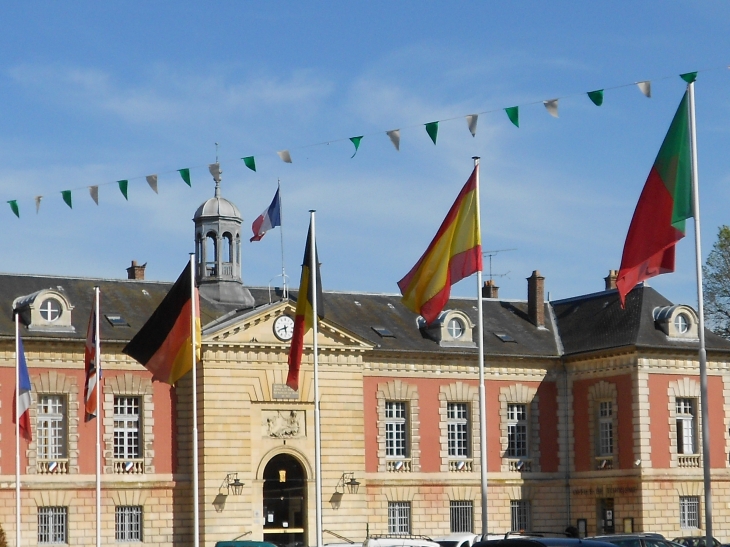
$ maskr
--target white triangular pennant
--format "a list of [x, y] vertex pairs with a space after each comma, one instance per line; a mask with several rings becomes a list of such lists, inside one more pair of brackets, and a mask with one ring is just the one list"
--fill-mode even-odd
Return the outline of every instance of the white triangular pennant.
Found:
[[288, 150], [281, 150], [283, 151], [278, 151], [277, 154], [279, 155], [280, 159], [286, 163], [292, 163], [292, 161], [291, 156]]
[[558, 99], [551, 99], [553, 100], [549, 100], [543, 101], [543, 102], [547, 110], [553, 117], [558, 118]]
[[94, 201], [97, 206], [98, 204], [98, 185], [94, 185], [89, 187], [90, 196]]
[[220, 182], [222, 172], [220, 168], [220, 164], [216, 162], [217, 163], [209, 164], [209, 171], [213, 178], [216, 182]]
[[38, 214], [41, 202], [43, 196], [38, 195], [40, 196], [35, 196], [35, 200], [36, 212]]
[[476, 133], [477, 127], [478, 115], [476, 114], [472, 114], [474, 115], [470, 115], [466, 116], [466, 120], [468, 125], [469, 130], [474, 138]]
[[635, 83], [639, 89], [647, 98], [651, 98], [651, 82], [649, 81], [643, 81]]
[[158, 193], [158, 178], [157, 174], [154, 174], [146, 176], [146, 180], [151, 189], [156, 193]]
[[397, 151], [399, 151], [400, 135], [400, 131], [401, 130], [397, 129], [395, 130], [391, 130], [386, 132], [386, 133], [395, 147]]

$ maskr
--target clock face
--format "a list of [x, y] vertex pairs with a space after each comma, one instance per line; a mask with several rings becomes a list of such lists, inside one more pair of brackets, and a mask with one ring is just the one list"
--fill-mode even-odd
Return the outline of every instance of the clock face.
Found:
[[276, 337], [282, 341], [286, 341], [291, 339], [293, 335], [294, 324], [294, 320], [287, 315], [281, 315], [274, 321], [273, 330]]

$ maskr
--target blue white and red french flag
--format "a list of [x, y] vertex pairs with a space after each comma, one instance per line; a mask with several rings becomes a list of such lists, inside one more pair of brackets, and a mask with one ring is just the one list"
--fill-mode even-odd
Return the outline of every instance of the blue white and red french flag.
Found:
[[91, 315], [87, 331], [87, 337], [85, 351], [85, 385], [84, 389], [85, 411], [85, 421], [87, 422], [97, 417], [97, 396], [96, 391], [98, 383], [98, 357], [96, 353], [97, 340], [96, 323], [96, 309], [92, 309]]
[[[28, 441], [32, 441], [32, 436], [30, 418], [31, 396], [31, 386], [22, 340], [18, 335], [18, 358], [19, 394], [17, 407], [20, 418], [19, 425], [20, 434]], [[16, 420], [15, 409], [16, 409], [15, 400], [16, 394], [14, 394], [13, 409], [13, 424]]]
[[260, 240], [268, 230], [281, 225], [281, 214], [280, 193], [280, 189], [278, 189], [269, 207], [258, 217], [253, 221], [252, 228], [254, 236], [250, 240], [251, 242]]

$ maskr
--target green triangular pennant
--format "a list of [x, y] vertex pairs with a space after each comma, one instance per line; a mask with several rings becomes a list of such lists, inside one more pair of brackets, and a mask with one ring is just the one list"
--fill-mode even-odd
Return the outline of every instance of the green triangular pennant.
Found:
[[186, 168], [182, 169], [177, 170], [180, 174], [182, 178], [187, 184], [189, 186], [191, 186], [190, 172], [189, 168]]
[[510, 120], [515, 126], [519, 128], [519, 109], [518, 105], [513, 107], [509, 107], [504, 109], [507, 115]]
[[255, 172], [256, 172], [256, 168], [254, 156], [251, 156], [247, 157], [243, 157], [242, 160], [243, 160], [245, 165], [251, 170]]
[[431, 139], [435, 145], [436, 143], [438, 131], [438, 121], [434, 122], [432, 122], [425, 124], [426, 130]]
[[351, 156], [351, 160], [355, 156], [358, 150], [361, 140], [364, 136], [358, 136], [356, 137], [352, 137], [349, 139], [353, 144], [355, 148], [355, 153]]
[[128, 180], [121, 180], [117, 181], [121, 192], [125, 198], [127, 201], [128, 199], [128, 192], [127, 194], [128, 188]]
[[72, 208], [72, 194], [71, 190], [63, 190], [65, 191], [61, 191], [63, 200], [70, 207], [68, 208]]
[[9, 200], [7, 203], [10, 205], [11, 209], [15, 215], [19, 218], [19, 209], [16, 200]]
[[696, 80], [697, 74], [697, 72], [692, 72], [688, 73], [682, 74], [679, 76], [688, 84], [692, 83]]
[[587, 94], [591, 101], [597, 106], [601, 106], [603, 102], [604, 92], [603, 88], [602, 90], [598, 90], [587, 92]]

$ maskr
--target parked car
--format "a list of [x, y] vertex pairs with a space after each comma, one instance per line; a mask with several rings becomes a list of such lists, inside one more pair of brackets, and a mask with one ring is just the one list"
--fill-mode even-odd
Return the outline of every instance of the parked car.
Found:
[[229, 541], [220, 541], [216, 542], [215, 547], [275, 547], [277, 546], [269, 542], [250, 540], [233, 540]]
[[482, 541], [474, 543], [473, 547], [615, 547], [614, 544], [602, 541], [581, 539], [569, 537], [540, 537], [536, 535], [510, 535], [505, 539]]
[[594, 536], [586, 539], [596, 540], [608, 542], [620, 547], [680, 547], [667, 539], [663, 535], [656, 533], [632, 533], [630, 534], [617, 534]]
[[477, 541], [481, 540], [481, 536], [471, 533], [453, 533], [449, 535], [432, 538], [433, 541], [444, 547], [470, 547]]
[[[672, 541], [685, 547], [705, 547], [706, 541], [705, 536], [686, 536], [674, 538]], [[713, 538], [713, 547], [730, 547], [730, 544], [726, 543], [722, 543], [715, 538]]]
[[412, 536], [408, 535], [394, 534], [395, 535], [376, 536], [372, 536], [364, 540], [363, 547], [441, 547], [439, 544], [424, 536]]

